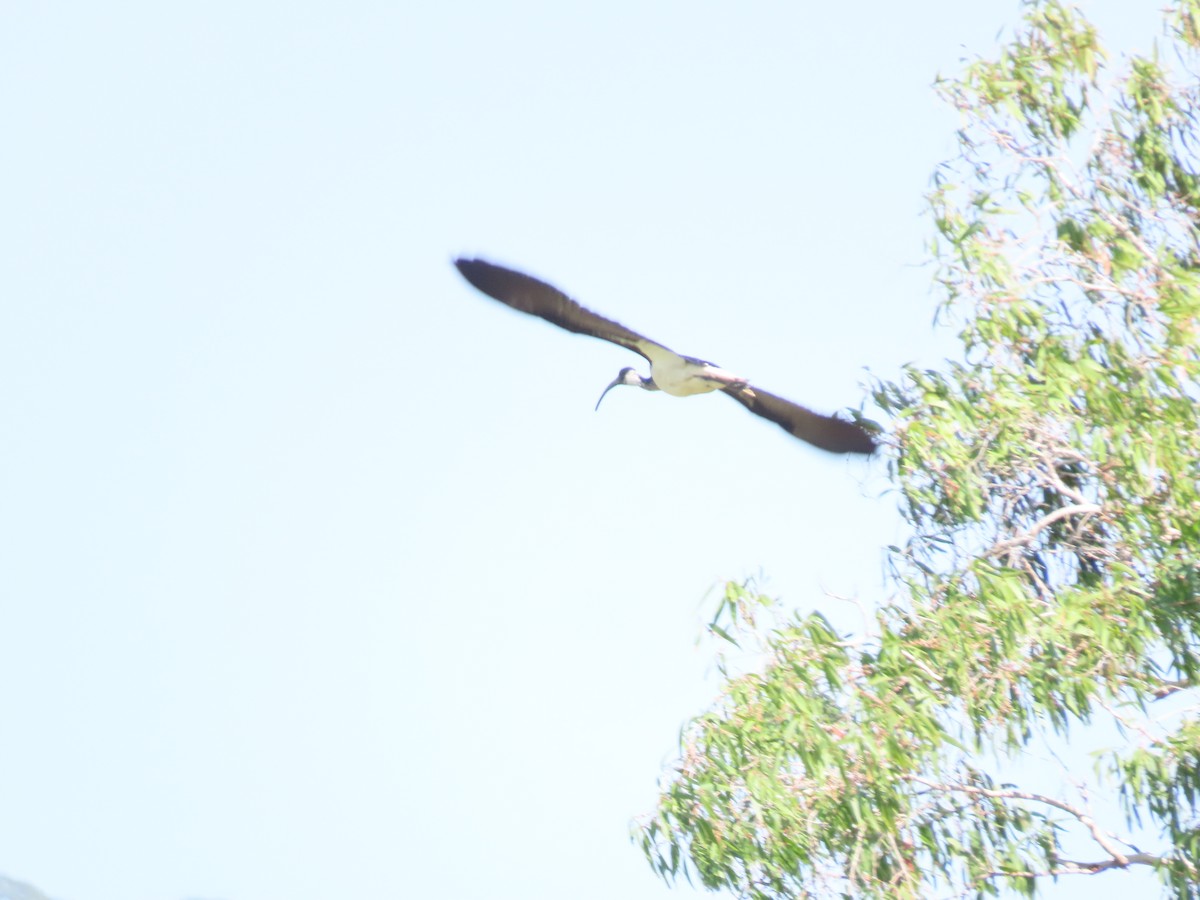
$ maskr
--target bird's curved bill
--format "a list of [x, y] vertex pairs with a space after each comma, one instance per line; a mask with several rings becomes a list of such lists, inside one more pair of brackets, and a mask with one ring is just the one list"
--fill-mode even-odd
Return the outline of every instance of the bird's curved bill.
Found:
[[624, 383], [622, 375], [618, 375], [618, 377], [611, 382], [600, 396], [593, 410], [598, 411], [600, 404], [609, 391], [613, 388]]

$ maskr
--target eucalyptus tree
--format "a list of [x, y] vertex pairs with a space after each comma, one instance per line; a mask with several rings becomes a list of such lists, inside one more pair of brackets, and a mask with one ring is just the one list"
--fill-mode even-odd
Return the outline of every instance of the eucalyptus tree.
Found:
[[[1165, 34], [1152, 55], [1111, 60], [1085, 17], [1056, 2], [1029, 2], [1022, 26], [993, 58], [977, 60], [938, 89], [962, 114], [957, 156], [936, 171], [930, 196], [942, 319], [958, 326], [962, 355], [937, 370], [910, 369], [875, 388], [875, 400], [894, 422], [888, 463], [910, 539], [888, 550], [895, 600], [874, 608], [863, 634], [839, 633], [819, 614], [790, 616], [768, 628], [755, 622], [772, 602], [745, 586], [729, 585], [714, 628], [734, 641], [760, 638], [767, 662], [750, 673], [729, 672], [722, 698], [684, 730], [681, 756], [635, 836], [658, 872], [755, 898], [811, 896], [902, 898], [1037, 892], [1055, 878], [1150, 866], [1172, 898], [1200, 898], [1200, 322], [1200, 0], [1185, 0], [1167, 11]], [[1087, 772], [1064, 760], [1057, 788], [1022, 783], [1029, 765], [1065, 743]], [[1089, 801], [1103, 791], [1116, 814], [1099, 819]], [[1122, 839], [1135, 825], [1146, 838]]]

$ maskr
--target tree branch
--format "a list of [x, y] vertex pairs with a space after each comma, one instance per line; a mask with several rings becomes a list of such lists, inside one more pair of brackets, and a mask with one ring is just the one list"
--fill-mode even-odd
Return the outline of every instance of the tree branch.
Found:
[[[1044, 804], [1069, 814], [1086, 827], [1097, 844], [1112, 858], [1103, 864], [1103, 868], [1126, 867], [1132, 863], [1149, 864], [1146, 859], [1154, 859], [1156, 865], [1162, 860], [1140, 853], [1126, 854], [1116, 845], [1114, 836], [1100, 828], [1087, 811], [1055, 798], [1030, 792], [1012, 789], [996, 790], [961, 784], [947, 785], [929, 781], [917, 776], [909, 776], [909, 780], [925, 786], [932, 790], [950, 793], [961, 793], [998, 799], [1022, 800]], [[1079, 871], [1098, 871], [1097, 864], [1085, 863], [1070, 863], [1082, 867]]]
[[1102, 512], [1102, 507], [1092, 503], [1078, 503], [1058, 508], [1049, 513], [1020, 535], [996, 543], [988, 550], [989, 555], [997, 556], [1021, 546], [1025, 546], [1031, 543], [1040, 531], [1057, 521], [1070, 516], [1080, 514], [1084, 515], [1095, 514]]
[[1059, 858], [1055, 858], [1056, 868], [1049, 874], [1094, 874], [1112, 868], [1124, 868], [1130, 865], [1144, 865], [1157, 867], [1166, 864], [1167, 860], [1156, 855], [1139, 852], [1125, 855], [1122, 862], [1115, 858], [1093, 862], [1083, 862]]
[[1155, 700], [1163, 699], [1175, 693], [1189, 689], [1194, 686], [1188, 680], [1178, 680], [1174, 681], [1166, 681], [1162, 682], [1161, 686], [1154, 690], [1152, 695]]

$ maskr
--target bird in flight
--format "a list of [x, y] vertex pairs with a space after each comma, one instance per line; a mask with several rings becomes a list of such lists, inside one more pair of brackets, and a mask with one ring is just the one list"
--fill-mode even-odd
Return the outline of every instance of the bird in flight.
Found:
[[834, 453], [872, 454], [877, 445], [869, 432], [858, 424], [815, 412], [749, 384], [747, 380], [706, 361], [682, 355], [584, 307], [554, 287], [531, 276], [478, 259], [459, 258], [454, 263], [464, 278], [482, 293], [514, 309], [536, 316], [569, 331], [600, 338], [640, 354], [650, 365], [650, 377], [643, 377], [630, 367], [623, 368], [603, 392], [595, 409], [611, 389], [622, 384], [681, 397], [721, 390], [755, 414], [773, 422], [797, 438], [823, 450]]

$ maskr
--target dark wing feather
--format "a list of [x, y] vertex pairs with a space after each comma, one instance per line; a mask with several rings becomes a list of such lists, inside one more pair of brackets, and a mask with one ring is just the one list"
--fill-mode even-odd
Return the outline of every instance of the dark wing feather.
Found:
[[454, 263], [464, 278], [480, 291], [512, 308], [541, 318], [568, 331], [600, 338], [627, 348], [650, 360], [643, 348], [647, 346], [661, 346], [618, 323], [603, 317], [585, 308], [556, 288], [531, 276], [477, 259], [460, 258]]
[[753, 413], [777, 424], [794, 436], [818, 448], [835, 453], [872, 454], [876, 448], [875, 441], [865, 429], [858, 425], [841, 419], [816, 413], [804, 407], [755, 387], [730, 386], [722, 389]]

